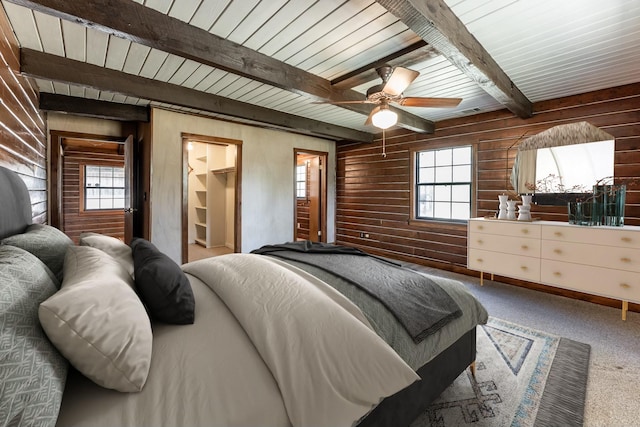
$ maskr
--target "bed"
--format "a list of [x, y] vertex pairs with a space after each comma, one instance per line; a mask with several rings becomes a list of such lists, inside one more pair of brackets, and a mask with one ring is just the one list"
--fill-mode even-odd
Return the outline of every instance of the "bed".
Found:
[[[320, 425], [398, 426], [407, 425], [475, 360], [475, 326], [487, 321], [487, 312], [459, 282], [432, 277], [460, 307], [460, 314], [417, 343], [393, 322], [394, 315], [369, 313], [369, 306], [381, 305], [343, 278], [301, 262], [256, 254], [232, 254], [177, 267], [150, 243], [138, 238], [131, 247], [88, 232], [77, 246], [53, 227], [31, 223], [30, 196], [20, 176], [0, 167], [0, 297], [0, 324], [3, 338], [0, 344], [0, 419], [4, 425], [78, 426], [215, 425], [307, 426]], [[384, 306], [372, 311], [385, 312]]]

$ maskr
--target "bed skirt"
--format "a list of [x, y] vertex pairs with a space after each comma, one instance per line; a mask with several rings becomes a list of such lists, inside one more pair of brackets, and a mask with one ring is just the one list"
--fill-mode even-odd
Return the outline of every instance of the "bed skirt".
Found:
[[413, 421], [476, 359], [476, 329], [474, 328], [466, 333], [453, 344], [417, 371], [422, 379], [397, 393], [384, 399], [370, 414], [359, 423], [357, 427], [390, 427], [407, 426]]

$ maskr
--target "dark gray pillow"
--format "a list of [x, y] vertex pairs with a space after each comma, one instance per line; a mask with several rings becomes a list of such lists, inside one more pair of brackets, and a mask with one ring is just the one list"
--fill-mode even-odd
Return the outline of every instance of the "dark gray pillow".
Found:
[[56, 228], [45, 224], [32, 224], [27, 227], [24, 233], [8, 237], [2, 240], [2, 244], [15, 246], [24, 249], [39, 258], [55, 275], [58, 281], [62, 281], [64, 261], [66, 253], [68, 247], [74, 245], [73, 241], [63, 232]]
[[26, 251], [17, 247], [6, 245], [0, 245], [0, 338], [0, 424], [14, 426], [55, 426], [61, 402], [68, 369], [68, 363], [48, 339], [40, 324], [38, 316], [38, 306], [57, 291], [56, 286], [49, 270], [38, 258]]
[[166, 255], [158, 250], [153, 244], [143, 238], [134, 238], [130, 245], [133, 253], [135, 286], [139, 295], [153, 319], [172, 324], [190, 324], [194, 323], [195, 300], [189, 281], [178, 265]]

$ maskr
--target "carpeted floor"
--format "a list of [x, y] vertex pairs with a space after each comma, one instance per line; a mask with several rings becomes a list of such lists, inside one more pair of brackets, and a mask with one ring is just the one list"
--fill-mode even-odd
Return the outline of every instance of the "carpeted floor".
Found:
[[617, 309], [513, 286], [485, 279], [485, 286], [479, 287], [479, 278], [423, 267], [413, 267], [429, 273], [442, 275], [463, 281], [485, 306], [491, 316], [591, 345], [591, 352], [584, 419], [584, 425], [588, 427], [640, 427], [640, 313], [629, 312], [626, 321], [621, 321], [621, 311]]
[[477, 343], [476, 375], [475, 380], [468, 370], [461, 374], [423, 414], [410, 427], [431, 427], [470, 426], [479, 427], [516, 425], [521, 426], [546, 425], [582, 426], [590, 346], [491, 317], [488, 324], [478, 328]]

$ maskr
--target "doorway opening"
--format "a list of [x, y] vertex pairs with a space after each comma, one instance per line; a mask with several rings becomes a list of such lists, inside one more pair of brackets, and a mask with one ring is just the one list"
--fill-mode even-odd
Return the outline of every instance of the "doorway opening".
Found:
[[183, 151], [182, 246], [182, 262], [184, 263], [204, 258], [241, 251], [240, 236], [240, 213], [241, 163], [242, 141], [216, 137], [182, 133]]
[[326, 169], [328, 153], [294, 148], [294, 174], [295, 178], [294, 199], [294, 240], [309, 240], [315, 242], [326, 242], [327, 219], [327, 176]]
[[94, 232], [118, 238], [128, 244], [133, 236], [133, 216], [135, 211], [133, 181], [133, 135], [126, 137], [118, 137], [59, 131], [51, 131], [50, 183], [51, 189], [50, 224], [66, 233], [77, 244], [82, 232]]

